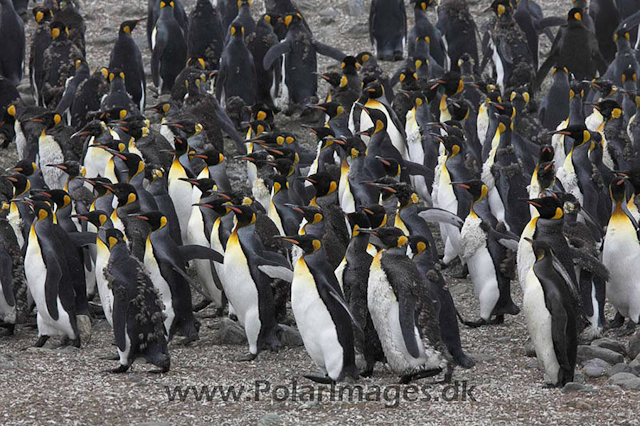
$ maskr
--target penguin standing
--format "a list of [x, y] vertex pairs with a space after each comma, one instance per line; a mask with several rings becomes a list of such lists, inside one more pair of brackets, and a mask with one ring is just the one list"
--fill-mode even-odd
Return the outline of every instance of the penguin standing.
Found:
[[152, 58], [151, 59], [151, 70], [154, 84], [159, 89], [162, 94], [170, 93], [174, 85], [176, 77], [180, 73], [187, 58], [187, 47], [182, 28], [174, 16], [174, 0], [168, 3], [164, 0], [159, 0], [160, 8], [160, 14], [151, 35]]
[[530, 335], [538, 358], [544, 366], [545, 372], [545, 385], [549, 387], [563, 387], [567, 382], [573, 382], [578, 343], [577, 314], [569, 288], [572, 284], [567, 272], [554, 256], [553, 250], [549, 244], [543, 241], [529, 240], [532, 244], [536, 260], [526, 276], [523, 292], [523, 306]]
[[35, 6], [33, 12], [37, 25], [36, 30], [32, 37], [29, 59], [29, 74], [31, 89], [37, 105], [43, 106], [42, 99], [42, 88], [43, 82], [42, 80], [44, 71], [43, 66], [43, 56], [44, 52], [52, 42], [50, 27], [49, 27], [53, 17], [52, 11], [42, 6]]
[[437, 315], [434, 309], [432, 299], [423, 283], [417, 268], [405, 254], [404, 246], [409, 240], [398, 228], [381, 228], [370, 233], [380, 239], [385, 248], [379, 251], [371, 263], [368, 285], [368, 306], [375, 328], [378, 333], [389, 366], [393, 372], [401, 375], [401, 383], [408, 383], [413, 380], [436, 375], [446, 369], [444, 381], [449, 381], [452, 374], [449, 354], [441, 339]]
[[4, 46], [0, 55], [0, 74], [11, 81], [16, 86], [20, 83], [23, 74], [25, 53], [25, 44], [26, 44], [23, 21], [14, 8], [12, 0], [0, 0], [0, 5], [2, 10], [0, 14], [0, 40], [3, 40]]
[[265, 69], [263, 65], [263, 61], [266, 54], [270, 48], [278, 43], [278, 39], [272, 27], [270, 15], [265, 14], [256, 24], [255, 32], [247, 37], [247, 46], [253, 57], [254, 61], [257, 83], [256, 102], [264, 104], [271, 108], [275, 107], [275, 100], [278, 95], [282, 69], [279, 58], [275, 63], [271, 69]]
[[308, 235], [283, 237], [283, 240], [299, 246], [305, 253], [296, 263], [291, 288], [291, 307], [306, 350], [320, 369], [321, 377], [304, 376], [319, 383], [343, 381], [346, 375], [358, 379], [358, 370], [355, 363], [354, 342], [354, 334], [352, 322], [352, 315], [347, 306], [338, 282], [329, 265], [320, 239], [313, 235]]
[[125, 76], [125, 84], [127, 93], [131, 96], [132, 101], [136, 104], [140, 111], [144, 110], [146, 98], [146, 80], [144, 70], [144, 66], [140, 50], [131, 34], [139, 20], [132, 20], [122, 22], [119, 29], [118, 38], [111, 52], [110, 56], [109, 69], [121, 69]]
[[460, 59], [464, 57], [471, 59], [474, 74], [477, 74], [477, 66], [480, 64], [476, 38], [477, 28], [466, 0], [450, 0], [443, 2], [438, 7], [438, 19], [436, 26], [442, 34], [443, 43], [446, 47], [446, 54], [450, 63], [450, 70], [455, 71], [460, 71], [459, 64]]
[[570, 105], [570, 90], [568, 70], [565, 68], [554, 68], [552, 74], [553, 78], [553, 82], [549, 90], [541, 102], [539, 112], [540, 121], [544, 128], [550, 131], [556, 130], [559, 124], [569, 117]]
[[209, 0], [198, 0], [193, 10], [189, 16], [189, 21], [186, 35], [189, 58], [197, 57], [201, 58], [205, 61], [206, 69], [213, 70], [217, 70], [224, 46], [224, 39], [227, 26], [223, 27], [220, 10], [213, 6]]
[[370, 39], [376, 55], [379, 60], [392, 61], [402, 60], [404, 52], [404, 46], [406, 42], [407, 32], [406, 12], [403, 0], [373, 0], [370, 7], [369, 24], [369, 31]]
[[162, 305], [154, 288], [150, 278], [141, 263], [131, 256], [124, 241], [124, 235], [116, 229], [111, 229], [106, 232], [106, 237], [110, 253], [109, 262], [106, 268], [106, 274], [114, 293], [113, 317], [113, 327], [119, 358], [120, 366], [110, 372], [117, 373], [126, 372], [137, 356], [141, 356], [161, 369], [154, 373], [166, 373], [170, 367], [170, 357], [167, 344], [167, 333], [162, 320]]
[[220, 62], [220, 67], [216, 83], [216, 96], [223, 107], [226, 107], [228, 102], [234, 97], [238, 97], [243, 101], [245, 106], [252, 106], [255, 102], [257, 89], [256, 70], [251, 52], [247, 48], [244, 38], [245, 31], [244, 27], [234, 23], [229, 30], [230, 38], [223, 51]]
[[73, 346], [80, 347], [80, 338], [76, 320], [74, 287], [69, 280], [69, 272], [67, 264], [62, 254], [65, 250], [60, 241], [56, 236], [54, 230], [53, 216], [49, 204], [45, 202], [37, 202], [23, 201], [31, 205], [36, 215], [36, 219], [31, 226], [27, 243], [25, 258], [25, 264], [30, 265], [25, 270], [27, 282], [29, 289], [37, 308], [38, 339], [34, 346], [42, 347], [51, 336], [62, 336], [70, 340]]

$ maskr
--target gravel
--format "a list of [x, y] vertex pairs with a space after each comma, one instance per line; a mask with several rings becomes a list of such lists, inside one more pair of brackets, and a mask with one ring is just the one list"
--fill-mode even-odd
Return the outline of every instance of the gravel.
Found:
[[[624, 389], [640, 388], [640, 378], [622, 371], [609, 379], [586, 377], [586, 384], [571, 383], [562, 390], [543, 388], [543, 372], [524, 355], [528, 336], [524, 316], [508, 317], [504, 324], [474, 329], [461, 328], [462, 347], [479, 363], [471, 370], [456, 369], [453, 378], [461, 386], [473, 387], [473, 399], [446, 401], [454, 385], [432, 384], [429, 379], [416, 383], [427, 391], [430, 398], [410, 396], [394, 404], [395, 396], [414, 389], [397, 385], [398, 378], [379, 364], [372, 377], [358, 381], [368, 391], [379, 388], [388, 396], [387, 401], [329, 400], [312, 400], [281, 398], [285, 388], [255, 396], [255, 380], [269, 381], [271, 387], [310, 384], [301, 375], [315, 373], [315, 365], [302, 347], [287, 347], [276, 353], [263, 353], [255, 361], [243, 363], [234, 360], [246, 352], [246, 345], [222, 344], [220, 334], [233, 328], [224, 320], [211, 318], [209, 310], [197, 314], [203, 325], [200, 331], [200, 340], [187, 347], [170, 343], [172, 364], [170, 372], [160, 375], [149, 374], [150, 367], [139, 360], [127, 374], [115, 375], [103, 372], [117, 366], [117, 361], [107, 361], [103, 357], [115, 354], [112, 332], [104, 320], [94, 323], [92, 340], [81, 349], [53, 347], [60, 342], [53, 339], [42, 349], [25, 349], [36, 341], [36, 329], [18, 325], [16, 336], [0, 338], [0, 375], [2, 386], [0, 401], [0, 424], [118, 424], [155, 425], [216, 423], [226, 425], [273, 425], [303, 423], [342, 425], [353, 424], [497, 424], [604, 423], [635, 424], [640, 407], [639, 393]], [[370, 48], [366, 24], [368, 16], [348, 17], [349, 4], [344, 0], [305, 0], [299, 3], [318, 39], [353, 54]], [[120, 22], [125, 19], [146, 17], [146, 2], [107, 1], [83, 3], [87, 26], [87, 58], [91, 67], [105, 65]], [[185, 401], [169, 401], [166, 389], [201, 385], [247, 387], [239, 401], [225, 400], [217, 393], [211, 401], [197, 401], [191, 393]], [[456, 304], [463, 316], [470, 318], [479, 316], [478, 306], [470, 281], [448, 278]], [[546, 15], [562, 15], [570, 7], [566, 1], [543, 0]], [[590, 357], [581, 357], [584, 362], [601, 354], [598, 350], [612, 352], [612, 365], [622, 362], [621, 355], [604, 347], [587, 346]], [[147, 65], [150, 59], [142, 24], [134, 33]], [[479, 26], [489, 17], [480, 13], [490, 4], [470, 0]], [[286, 118], [278, 118], [280, 126], [304, 136], [299, 126]], [[15, 149], [4, 150], [0, 166], [6, 167], [15, 162]], [[522, 304], [520, 287], [515, 282], [512, 288], [515, 303]], [[327, 58], [319, 57], [319, 71], [332, 64]], [[550, 43], [542, 36], [541, 47], [543, 55], [549, 50]], [[262, 1], [255, 1], [254, 11], [262, 11]], [[232, 164], [231, 175], [239, 175], [238, 166]], [[383, 64], [387, 71], [394, 70], [397, 64]], [[613, 338], [628, 345], [629, 337]], [[584, 376], [577, 371], [576, 381], [584, 382]], [[190, 11], [195, 1], [188, 0], [185, 7]], [[28, 33], [32, 33], [34, 25], [30, 21]], [[152, 105], [156, 100], [150, 97], [147, 104]], [[412, 13], [409, 9], [409, 26], [412, 22]]]

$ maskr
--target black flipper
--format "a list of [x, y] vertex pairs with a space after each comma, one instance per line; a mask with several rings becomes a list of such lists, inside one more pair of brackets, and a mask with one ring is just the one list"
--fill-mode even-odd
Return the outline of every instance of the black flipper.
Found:
[[183, 258], [187, 262], [194, 259], [206, 259], [211, 260], [218, 263], [224, 263], [224, 256], [216, 251], [210, 248], [204, 246], [196, 245], [185, 245], [179, 247], [179, 249]]
[[416, 304], [413, 298], [400, 296], [398, 299], [399, 307], [399, 321], [403, 337], [407, 350], [411, 356], [417, 359], [420, 355], [416, 339], [415, 326], [415, 318]]
[[335, 48], [322, 43], [316, 40], [313, 40], [313, 43], [316, 49], [317, 53], [318, 53], [324, 56], [330, 57], [338, 61], [342, 61], [346, 55], [341, 51]]
[[263, 66], [266, 71], [271, 68], [276, 59], [285, 54], [289, 53], [291, 50], [291, 42], [286, 39], [281, 42], [271, 47], [267, 52], [264, 57], [263, 62]]

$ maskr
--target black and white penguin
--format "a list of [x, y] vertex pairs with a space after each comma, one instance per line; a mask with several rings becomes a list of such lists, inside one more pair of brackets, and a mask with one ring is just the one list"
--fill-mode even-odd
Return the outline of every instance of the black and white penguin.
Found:
[[375, 328], [378, 333], [390, 369], [401, 376], [401, 383], [406, 383], [419, 378], [434, 376], [445, 370], [445, 381], [450, 380], [452, 374], [451, 357], [441, 339], [437, 314], [434, 308], [432, 299], [423, 283], [417, 268], [405, 254], [408, 238], [398, 228], [380, 228], [369, 233], [380, 240], [384, 248], [375, 256], [371, 265], [367, 292], [368, 306]]
[[336, 277], [328, 263], [320, 238], [310, 234], [298, 236], [287, 236], [282, 239], [296, 245], [302, 249], [305, 254], [295, 263], [291, 288], [291, 307], [306, 350], [319, 368], [321, 376], [304, 376], [320, 383], [343, 381], [347, 375], [355, 379], [358, 379], [358, 370], [355, 363], [353, 317], [347, 305]]
[[371, 3], [369, 19], [369, 31], [370, 39], [376, 55], [379, 60], [392, 61], [402, 60], [407, 36], [407, 22], [405, 6], [403, 0], [395, 0], [391, 1], [381, 0], [375, 0]]
[[125, 84], [127, 93], [131, 96], [132, 101], [136, 104], [140, 111], [144, 110], [146, 98], [146, 81], [141, 53], [139, 48], [131, 34], [139, 20], [128, 20], [121, 23], [118, 34], [118, 38], [111, 52], [109, 66], [110, 70], [117, 69], [121, 70], [125, 76]]
[[106, 275], [114, 294], [113, 311], [113, 327], [119, 358], [120, 366], [110, 372], [117, 373], [125, 373], [138, 356], [142, 356], [149, 362], [161, 368], [153, 373], [166, 373], [170, 367], [170, 358], [167, 344], [168, 335], [163, 322], [162, 304], [150, 278], [143, 265], [133, 257], [129, 253], [122, 233], [116, 229], [108, 229], [106, 233], [106, 241], [109, 247], [110, 256], [106, 271]]
[[562, 387], [567, 383], [573, 381], [576, 360], [578, 340], [577, 319], [578, 314], [574, 305], [569, 288], [572, 284], [567, 272], [554, 255], [553, 250], [549, 244], [543, 241], [529, 240], [532, 245], [536, 260], [526, 276], [523, 292], [523, 307], [530, 335], [538, 358], [544, 366], [545, 371], [544, 378], [546, 387]]
[[162, 94], [170, 93], [174, 85], [177, 76], [183, 68], [187, 58], [187, 46], [182, 28], [174, 16], [174, 8], [175, 4], [173, 0], [168, 3], [164, 0], [160, 0], [160, 14], [151, 35], [152, 58], [151, 59], [151, 70], [154, 84], [159, 89]]
[[49, 204], [45, 202], [21, 201], [32, 206], [36, 217], [30, 228], [25, 255], [25, 264], [29, 265], [25, 272], [29, 289], [37, 308], [38, 339], [35, 346], [42, 347], [51, 336], [60, 336], [70, 340], [72, 345], [80, 347], [80, 338], [76, 318], [76, 308], [74, 287], [69, 280], [69, 270], [66, 262], [62, 255], [65, 250], [54, 231], [53, 215]]
[[251, 106], [255, 103], [257, 89], [256, 70], [253, 59], [253, 56], [246, 46], [244, 38], [245, 30], [241, 25], [233, 23], [229, 30], [230, 38], [223, 51], [220, 62], [220, 66], [216, 82], [216, 96], [223, 107], [226, 107], [228, 102], [234, 97], [238, 97], [243, 101], [245, 106]]
[[29, 62], [29, 76], [31, 89], [37, 105], [42, 106], [42, 88], [43, 82], [42, 80], [44, 71], [43, 66], [43, 57], [44, 51], [48, 48], [52, 41], [51, 32], [49, 26], [53, 18], [53, 12], [49, 9], [42, 6], [37, 6], [32, 9], [37, 26], [35, 32], [32, 36], [30, 49]]

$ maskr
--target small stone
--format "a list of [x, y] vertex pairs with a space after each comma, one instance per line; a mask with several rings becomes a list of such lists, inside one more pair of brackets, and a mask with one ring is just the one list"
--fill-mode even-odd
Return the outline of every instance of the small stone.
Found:
[[13, 369], [18, 367], [18, 361], [12, 355], [8, 354], [0, 354], [0, 370], [7, 369]]
[[537, 359], [534, 359], [528, 362], [526, 366], [527, 368], [531, 368], [535, 369], [540, 368], [540, 367], [539, 363]]
[[492, 361], [496, 358], [495, 357], [491, 355], [482, 353], [472, 353], [467, 355], [469, 356], [478, 362], [485, 362]]
[[524, 348], [525, 352], [525, 355], [528, 357], [535, 357], [536, 355], [535, 348], [532, 341], [530, 340], [528, 340], [525, 344]]
[[640, 372], [640, 355], [639, 355], [633, 360], [628, 364], [636, 369], [636, 371]]
[[258, 421], [258, 426], [271, 426], [282, 425], [283, 421], [281, 420], [280, 416], [274, 413], [269, 413], [265, 415]]
[[594, 346], [583, 345], [579, 345], [577, 353], [577, 360], [579, 363], [583, 363], [590, 359], [599, 358], [609, 363], [614, 365], [620, 363], [624, 361], [624, 357], [620, 354], [611, 350], [605, 348]]
[[610, 364], [603, 360], [598, 358], [587, 361], [584, 367], [584, 371], [587, 376], [594, 378], [601, 377], [607, 374], [610, 367]]
[[609, 372], [608, 373], [609, 376], [613, 376], [619, 373], [630, 373], [636, 375], [634, 376], [638, 376], [637, 372], [636, 372], [634, 367], [628, 364], [623, 363], [619, 363], [610, 368]]
[[609, 338], [601, 338], [591, 342], [591, 346], [595, 346], [608, 349], [621, 354], [624, 355], [626, 352], [624, 345], [620, 342], [616, 340]]
[[304, 345], [299, 331], [292, 327], [286, 325], [280, 324], [280, 328], [279, 339], [282, 345], [286, 347], [298, 347]]
[[335, 17], [339, 15], [339, 12], [336, 10], [332, 8], [328, 8], [319, 12], [319, 15], [323, 17]]
[[568, 382], [570, 383], [566, 383], [564, 387], [562, 388], [562, 392], [566, 394], [567, 393], [571, 393], [585, 390], [587, 387], [586, 385], [575, 382]]
[[319, 408], [320, 406], [319, 400], [315, 399], [306, 402], [300, 405], [299, 408], [300, 410], [311, 409]]
[[611, 376], [607, 383], [616, 385], [620, 386], [624, 389], [631, 390], [640, 390], [640, 379], [633, 374], [629, 373], [622, 372]]
[[630, 359], [634, 359], [638, 357], [640, 354], [640, 333], [637, 333], [631, 337], [628, 348], [627, 353]]
[[576, 401], [572, 401], [570, 405], [577, 409], [587, 411], [587, 410], [591, 410], [592, 408], [587, 402], [579, 400], [574, 400]]
[[329, 16], [325, 16], [320, 18], [320, 23], [323, 25], [327, 26], [335, 23], [335, 19], [334, 18]]
[[586, 384], [586, 380], [585, 375], [579, 372], [575, 372], [574, 375], [574, 382], [582, 384]]
[[217, 338], [215, 339], [217, 344], [224, 344], [237, 345], [246, 344], [246, 336], [244, 331], [242, 327], [237, 323], [228, 318], [222, 318], [220, 325], [220, 329], [216, 336]]

